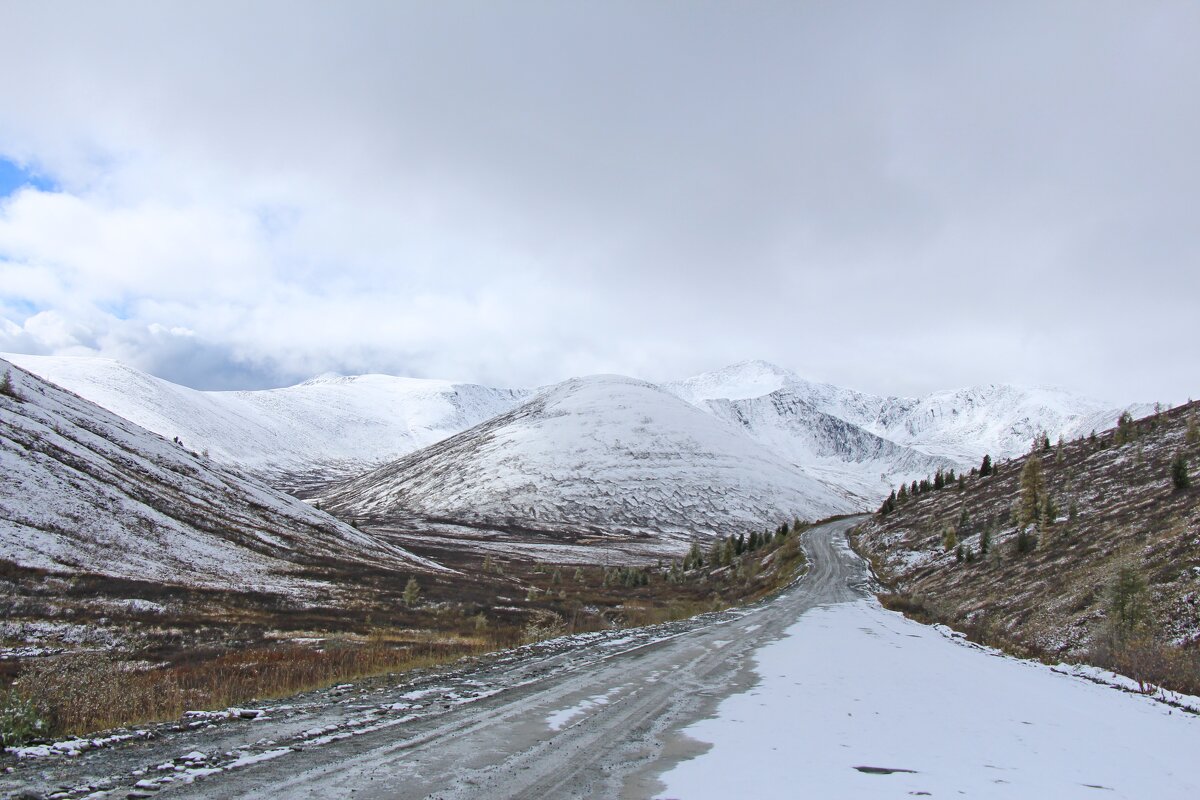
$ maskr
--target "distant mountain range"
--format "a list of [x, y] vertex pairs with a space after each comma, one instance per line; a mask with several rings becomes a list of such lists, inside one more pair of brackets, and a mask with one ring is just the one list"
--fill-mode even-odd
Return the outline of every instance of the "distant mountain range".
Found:
[[554, 530], [653, 533], [688, 538], [740, 531], [750, 522], [821, 518], [857, 506], [855, 496], [805, 475], [776, 453], [656, 385], [620, 376], [594, 376], [559, 383], [511, 411], [344, 484], [321, 500], [336, 513], [384, 518], [401, 511], [492, 526], [522, 526]]
[[[507, 389], [378, 375], [317, 378], [292, 387], [264, 391], [208, 392], [183, 388], [106, 359], [11, 355], [9, 360], [167, 438], [180, 437], [188, 448], [207, 451], [214, 461], [242, 468], [279, 488], [323, 496], [339, 513], [368, 516], [405, 513], [478, 523], [712, 534], [736, 526], [771, 524], [789, 515], [812, 517], [873, 507], [893, 486], [947, 467], [970, 468], [987, 452], [998, 460], [1026, 451], [1037, 434], [1069, 437], [1112, 426], [1122, 409], [1057, 390], [994, 385], [937, 393], [921, 398], [884, 398], [806, 380], [772, 364], [754, 360], [662, 386], [615, 375], [576, 379], [541, 389]], [[1135, 416], [1150, 412], [1150, 406], [1133, 406]]]

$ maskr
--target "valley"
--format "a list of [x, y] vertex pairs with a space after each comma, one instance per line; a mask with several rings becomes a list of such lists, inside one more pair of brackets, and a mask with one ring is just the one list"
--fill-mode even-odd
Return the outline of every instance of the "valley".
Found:
[[[1039, 552], [1022, 560], [1008, 556], [1017, 531], [1003, 528], [1020, 496], [1018, 438], [1036, 428], [1039, 442], [1101, 422], [1104, 406], [1059, 394], [991, 387], [912, 401], [875, 398], [805, 381], [763, 362], [749, 362], [672, 385], [601, 374], [528, 391], [373, 376], [320, 378], [289, 389], [228, 394], [194, 392], [104, 361], [21, 357], [111, 405], [110, 410], [19, 367], [6, 365], [0, 535], [3, 550], [0, 679], [12, 685], [8, 711], [50, 726], [23, 732], [6, 786], [43, 786], [32, 796], [70, 798], [144, 792], [252, 794], [268, 783], [293, 796], [322, 796], [349, 782], [363, 796], [492, 796], [645, 796], [697, 773], [705, 759], [683, 734], [768, 679], [751, 666], [780, 648], [792, 627], [809, 629], [830, 608], [893, 636], [905, 623], [870, 600], [874, 580], [846, 544], [847, 534], [887, 582], [884, 603], [924, 621], [948, 621], [977, 641], [1026, 655], [1090, 660], [1158, 686], [1196, 693], [1186, 660], [1194, 640], [1189, 571], [1176, 568], [1196, 506], [1190, 493], [1155, 494], [1168, 460], [1191, 436], [1193, 408], [1159, 411], [1122, 429], [1065, 440], [1047, 473], [1048, 494], [1071, 521], [1048, 518]], [[1141, 561], [1154, 573], [1153, 612], [1173, 633], [1170, 674], [1097, 655], [1091, 622], [1104, 615], [1102, 581], [1143, 542]], [[844, 517], [876, 506], [896, 483], [929, 483], [931, 475], [959, 475], [887, 515]], [[249, 410], [279, 415], [295, 440], [280, 447]], [[982, 479], [964, 461], [983, 444], [995, 445], [994, 474]], [[996, 546], [985, 565], [974, 566], [984, 528]], [[962, 544], [963, 565], [943, 543], [948, 525]], [[295, 776], [287, 755], [304, 750], [306, 771]], [[971, 785], [950, 769], [938, 785]], [[837, 791], [850, 790], [839, 772], [829, 778]], [[204, 754], [180, 761], [172, 749]], [[1051, 613], [1073, 602], [1069, 619]]]
[[[796, 776], [820, 794], [880, 796], [921, 791], [1019, 792], [1084, 797], [1100, 788], [1119, 797], [1189, 797], [1198, 787], [1186, 767], [1200, 730], [1197, 719], [1156, 702], [979, 650], [879, 608], [870, 595], [873, 580], [844, 538], [854, 519], [811, 529], [802, 539], [810, 568], [803, 578], [766, 603], [645, 628], [568, 636], [396, 680], [357, 682], [272, 703], [230, 717], [199, 715], [177, 728], [161, 727], [114, 745], [79, 749], [76, 756], [31, 753], [0, 779], [0, 790], [29, 789], [62, 798], [127, 796], [204, 797], [359, 795], [378, 798], [571, 796], [578, 797], [704, 796], [749, 790], [764, 798], [793, 796]], [[930, 742], [949, 725], [980, 731], [981, 737]], [[1107, 724], [1138, 734], [1129, 739], [1102, 734]], [[899, 738], [894, 732], [915, 725], [929, 734]], [[1050, 760], [1040, 753], [1048, 746], [1063, 756]]]

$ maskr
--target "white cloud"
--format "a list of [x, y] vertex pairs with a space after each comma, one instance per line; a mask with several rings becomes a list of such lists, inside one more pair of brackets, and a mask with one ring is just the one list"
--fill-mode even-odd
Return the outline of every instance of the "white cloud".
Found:
[[1056, 383], [1117, 398], [1183, 399], [1200, 364], [1184, 330], [1200, 286], [1200, 235], [1186, 211], [1200, 204], [1200, 112], [1180, 99], [1200, 95], [1200, 20], [1193, 9], [1163, 5], [1139, 12], [1065, 5], [1050, 15], [1038, 4], [992, 8], [848, 3], [738, 9], [706, 4], [648, 9], [643, 4], [499, 9], [362, 3], [349, 10], [316, 3], [215, 4], [52, 8], [41, 3], [8, 9], [0, 71], [23, 79], [0, 82], [0, 155], [24, 159], [54, 176], [61, 192], [23, 191], [0, 205], [0, 347], [44, 351], [93, 350], [198, 386], [270, 385], [325, 371], [385, 370], [517, 384], [600, 370], [670, 378], [739, 358], [766, 357], [819, 377], [878, 391], [911, 392], [990, 379]]

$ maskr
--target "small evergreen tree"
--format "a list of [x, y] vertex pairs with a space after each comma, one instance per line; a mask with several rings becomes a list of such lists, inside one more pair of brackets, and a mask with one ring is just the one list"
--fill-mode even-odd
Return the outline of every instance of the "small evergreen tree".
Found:
[[1036, 534], [1026, 528], [1022, 528], [1017, 536], [1016, 543], [1016, 552], [1020, 554], [1025, 554], [1033, 551], [1037, 546], [1038, 541]]
[[19, 401], [23, 399], [16, 389], [12, 380], [10, 371], [6, 370], [0, 380], [0, 393], [13, 399]]
[[759, 535], [757, 531], [752, 531], [747, 544], [747, 549], [750, 551], [754, 551], [758, 549], [759, 543]]
[[586, 581], [585, 576], [581, 568], [576, 568], [573, 578], [576, 583], [582, 586]]
[[1047, 494], [1044, 501], [1042, 511], [1042, 521], [1043, 527], [1049, 527], [1054, 524], [1057, 518], [1058, 510], [1052, 496]]
[[406, 607], [410, 608], [416, 605], [419, 600], [420, 594], [420, 588], [418, 583], [414, 577], [410, 577], [407, 582], [403, 594], [403, 601]]
[[1127, 564], [1119, 568], [1118, 572], [1108, 590], [1107, 611], [1110, 630], [1119, 641], [1123, 641], [1139, 631], [1148, 621], [1149, 616], [1146, 579], [1136, 567]]
[[980, 537], [980, 551], [982, 555], [987, 555], [991, 548], [992, 533], [990, 525], [984, 527]]
[[991, 458], [989, 454], [984, 454], [981, 465], [979, 469], [979, 474], [982, 478], [992, 474], [993, 467]]
[[1186, 435], [1186, 442], [1189, 444], [1195, 444], [1200, 443], [1200, 425], [1198, 425], [1195, 413], [1189, 415], [1189, 420]]
[[1045, 489], [1041, 459], [1035, 454], [1030, 454], [1022, 470], [1020, 478], [1020, 485], [1021, 491], [1017, 523], [1021, 528], [1038, 521]]
[[736, 554], [735, 538], [731, 535], [725, 542], [722, 552], [720, 562], [722, 566], [727, 566], [731, 564]]
[[942, 540], [944, 549], [947, 553], [958, 545], [958, 539], [954, 527], [950, 525], [946, 525], [943, 531], [943, 535]]
[[1170, 470], [1172, 482], [1175, 490], [1180, 491], [1190, 488], [1190, 477], [1186, 458], [1183, 453], [1177, 453], [1171, 463]]
[[1119, 446], [1135, 440], [1137, 434], [1136, 425], [1130, 412], [1126, 410], [1118, 417], [1117, 429], [1114, 435], [1114, 443]]

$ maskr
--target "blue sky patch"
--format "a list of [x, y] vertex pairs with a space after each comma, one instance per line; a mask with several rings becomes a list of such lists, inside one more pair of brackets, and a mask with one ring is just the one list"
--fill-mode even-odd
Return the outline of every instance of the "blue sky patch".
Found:
[[52, 191], [57, 189], [57, 185], [52, 181], [34, 170], [26, 168], [13, 161], [0, 157], [0, 197], [6, 197], [27, 186], [44, 191]]

